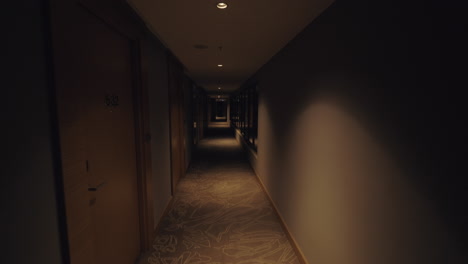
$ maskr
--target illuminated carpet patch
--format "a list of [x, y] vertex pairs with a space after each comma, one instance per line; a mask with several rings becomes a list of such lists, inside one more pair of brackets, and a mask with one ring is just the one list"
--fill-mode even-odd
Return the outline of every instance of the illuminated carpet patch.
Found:
[[221, 263], [298, 263], [297, 258], [270, 204], [258, 183], [253, 172], [234, 138], [217, 138], [204, 140], [200, 144], [198, 152], [188, 173], [185, 178], [181, 180], [171, 208], [167, 216], [163, 219], [159, 233], [153, 244], [153, 249], [148, 259], [148, 263], [153, 264]]

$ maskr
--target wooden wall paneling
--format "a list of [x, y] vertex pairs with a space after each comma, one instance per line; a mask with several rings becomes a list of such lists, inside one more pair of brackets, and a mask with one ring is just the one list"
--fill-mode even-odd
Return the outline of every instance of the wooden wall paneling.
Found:
[[192, 109], [193, 122], [195, 122], [197, 126], [193, 129], [194, 131], [194, 145], [197, 145], [199, 142], [203, 137], [203, 90], [197, 86], [193, 83], [192, 84], [192, 92], [193, 94]]
[[171, 158], [172, 192], [174, 195], [178, 183], [183, 173], [183, 162], [182, 157], [184, 154], [182, 151], [183, 144], [182, 137], [182, 128], [181, 119], [182, 113], [181, 104], [182, 96], [180, 66], [176, 58], [171, 54], [169, 54], [168, 59], [169, 100], [170, 110], [170, 122], [171, 144]]
[[169, 53], [167, 57], [168, 76], [168, 80], [169, 112], [170, 134], [171, 160], [171, 191], [173, 196], [175, 192], [175, 187], [177, 180], [178, 172], [178, 168], [175, 163], [176, 163], [176, 154], [175, 150], [178, 143], [177, 140], [178, 136], [176, 135], [177, 131], [174, 127], [175, 127], [174, 121], [174, 117], [177, 109], [175, 107], [175, 98], [174, 92], [175, 94], [174, 81], [174, 61], [173, 63], [172, 58]]
[[199, 140], [203, 139], [204, 135], [204, 113], [204, 95], [200, 88], [199, 90], [199, 94], [198, 107], [198, 116], [197, 116], [199, 124], [198, 129]]
[[198, 127], [199, 140], [203, 139], [204, 138], [205, 130], [207, 126], [207, 122], [206, 118], [207, 112], [206, 108], [207, 106], [207, 96], [205, 92], [202, 88], [198, 87], [197, 86], [197, 90], [199, 94], [198, 105], [198, 121], [200, 124]]
[[133, 61], [135, 72], [135, 113], [137, 132], [136, 136], [137, 144], [137, 157], [139, 168], [139, 172], [140, 178], [138, 182], [139, 186], [139, 199], [141, 235], [141, 245], [143, 251], [150, 249], [154, 238], [154, 232], [153, 193], [152, 171], [151, 162], [151, 136], [149, 100], [148, 81], [149, 64], [147, 60], [148, 56], [149, 41], [145, 38], [141, 38], [138, 42], [135, 42], [135, 52]]
[[182, 65], [178, 62], [178, 69], [177, 73], [178, 87], [177, 85], [178, 94], [177, 99], [179, 111], [178, 112], [178, 126], [180, 138], [179, 152], [180, 154], [179, 158], [180, 160], [181, 172], [179, 180], [184, 176], [185, 172], [185, 152], [186, 148], [185, 123], [186, 122], [185, 113], [186, 109], [185, 108], [185, 78], [184, 78]]
[[205, 101], [206, 97], [205, 93], [203, 89], [199, 88], [200, 90], [200, 94], [199, 113], [200, 126], [199, 127], [200, 140], [204, 138], [205, 126], [205, 106], [206, 102]]
[[204, 118], [205, 114], [205, 103], [206, 105], [205, 99], [205, 95], [203, 90], [199, 88], [200, 90], [199, 110], [199, 116], [198, 116], [200, 124], [199, 129], [200, 140], [204, 138], [205, 122]]
[[177, 88], [178, 94], [177, 98], [178, 108], [178, 118], [179, 140], [180, 144], [179, 145], [179, 153], [180, 165], [181, 171], [179, 176], [179, 180], [185, 175], [186, 169], [185, 163], [186, 139], [185, 123], [186, 121], [185, 113], [186, 111], [185, 98], [185, 94], [184, 90], [185, 86], [185, 77], [183, 71], [183, 66], [178, 61], [177, 66], [177, 84], [178, 82]]

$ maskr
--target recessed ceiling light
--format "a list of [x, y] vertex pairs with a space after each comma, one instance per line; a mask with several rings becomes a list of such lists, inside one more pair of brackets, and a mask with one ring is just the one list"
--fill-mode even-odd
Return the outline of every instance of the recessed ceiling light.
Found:
[[223, 65], [221, 64], [216, 65], [219, 67], [223, 67]]
[[221, 88], [222, 87], [218, 87], [219, 91]]
[[223, 2], [221, 2], [217, 4], [217, 8], [220, 9], [226, 9], [227, 8], [227, 4]]

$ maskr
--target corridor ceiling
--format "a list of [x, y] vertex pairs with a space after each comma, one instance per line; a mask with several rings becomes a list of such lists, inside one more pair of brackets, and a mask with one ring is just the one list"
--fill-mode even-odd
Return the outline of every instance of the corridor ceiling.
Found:
[[[170, 49], [186, 68], [188, 76], [209, 92], [230, 92], [235, 90], [301, 31], [314, 19], [334, 1], [332, 0], [225, 0], [221, 1], [211, 0], [126, 0], [142, 18], [153, 33]], [[224, 2], [229, 6], [225, 9], [217, 9], [218, 2]], [[217, 67], [220, 63], [224, 67]]]

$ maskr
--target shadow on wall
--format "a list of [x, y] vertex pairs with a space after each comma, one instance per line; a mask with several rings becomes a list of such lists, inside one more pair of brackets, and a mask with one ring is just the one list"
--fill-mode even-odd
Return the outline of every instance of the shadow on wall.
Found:
[[[422, 107], [421, 103], [414, 105], [418, 109], [423, 109], [433, 123], [417, 118], [420, 114], [410, 108], [398, 109], [401, 105], [396, 106], [386, 105], [384, 101], [392, 99], [371, 91], [366, 93], [362, 87], [372, 87], [371, 83], [355, 76], [351, 78], [343, 78], [306, 84], [305, 87], [314, 87], [316, 91], [308, 96], [289, 96], [288, 103], [262, 101], [266, 119], [262, 121], [261, 135], [263, 144], [258, 150], [267, 184], [300, 245], [307, 247], [312, 260], [324, 263], [455, 263], [462, 253], [466, 231], [462, 221], [466, 216], [462, 210], [466, 196], [460, 188], [464, 184], [459, 175], [444, 170], [444, 161], [449, 157], [441, 158], [442, 149], [437, 149], [444, 139], [439, 132], [436, 110]], [[357, 90], [356, 94], [350, 93], [352, 83], [359, 83]], [[320, 92], [321, 87], [326, 87], [326, 91]], [[394, 100], [395, 105], [402, 100]], [[341, 85], [341, 89], [333, 89]], [[286, 107], [277, 108], [281, 104]]]
[[[350, 78], [339, 77], [334, 80], [315, 82], [304, 87], [315, 87], [315, 92], [307, 96], [289, 96], [287, 107], [275, 107], [281, 103], [264, 101], [263, 107], [268, 114], [268, 125], [274, 133], [268, 136], [276, 145], [273, 150], [263, 148], [259, 150], [264, 165], [276, 164], [268, 173], [269, 188], [276, 196], [288, 224], [297, 235], [300, 244], [310, 249], [311, 260], [326, 263], [454, 263], [458, 249], [463, 252], [462, 245], [455, 241], [459, 232], [463, 234], [463, 225], [451, 226], [461, 212], [457, 211], [448, 214], [443, 210], [447, 203], [463, 203], [463, 198], [450, 201], [443, 184], [453, 184], [452, 180], [460, 183], [456, 175], [439, 174], [442, 162], [431, 163], [439, 156], [431, 143], [437, 143], [437, 128], [431, 128], [431, 124], [416, 118], [420, 114], [409, 108], [400, 109], [384, 104], [389, 98], [372, 91], [366, 92], [364, 87], [373, 87], [368, 78], [354, 77]], [[436, 113], [426, 108], [426, 112], [437, 125]], [[423, 107], [420, 102], [415, 108]], [[402, 100], [394, 100], [395, 105]], [[269, 142], [262, 142], [266, 145], [273, 144]], [[453, 237], [448, 237], [448, 230]]]
[[374, 139], [364, 127], [345, 109], [331, 101], [324, 100], [312, 104], [303, 111], [293, 125], [289, 136], [292, 140], [288, 146], [286, 167], [289, 172], [290, 187], [292, 191], [289, 196], [291, 226], [301, 227], [301, 232], [308, 234], [302, 244], [312, 248], [315, 262], [319, 263], [432, 263], [439, 258], [438, 263], [442, 263], [446, 239], [444, 235], [445, 231], [430, 206], [411, 185], [408, 178], [383, 145]]
[[[273, 148], [264, 146], [259, 150], [261, 162], [270, 169], [262, 169], [261, 174], [289, 227], [309, 261], [320, 263], [360, 263], [458, 263], [463, 246], [457, 239], [462, 226], [451, 226], [451, 216], [442, 211], [444, 190], [438, 190], [440, 195], [432, 196], [437, 188], [435, 177], [448, 177], [428, 172], [427, 164], [413, 157], [416, 152], [407, 145], [383, 134], [378, 134], [378, 123], [372, 123], [361, 115], [357, 107], [330, 95], [319, 95], [306, 106], [297, 110], [298, 114], [285, 126], [283, 118], [264, 120], [271, 128], [273, 124], [282, 124], [281, 129], [271, 130], [276, 132], [267, 136], [270, 142], [262, 142], [266, 145], [278, 144]], [[266, 111], [273, 109], [266, 105]]]
[[445, 45], [447, 30], [456, 30], [445, 20], [438, 24], [442, 11], [431, 3], [398, 3], [394, 1], [374, 2], [359, 0], [352, 3], [337, 2], [309, 26], [258, 72], [252, 81], [258, 81], [260, 89], [258, 162], [260, 176], [308, 261], [327, 264], [350, 263], [362, 264], [373, 263], [460, 263], [466, 249], [466, 208], [467, 194], [463, 189], [465, 170], [457, 146], [464, 140], [458, 133], [460, 112], [456, 109], [458, 85], [448, 82], [455, 80], [455, 52]]

